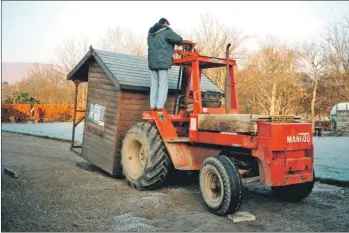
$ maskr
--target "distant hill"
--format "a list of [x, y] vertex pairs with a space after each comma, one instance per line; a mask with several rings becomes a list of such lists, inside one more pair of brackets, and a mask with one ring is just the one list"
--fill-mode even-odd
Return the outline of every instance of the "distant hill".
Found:
[[49, 66], [49, 64], [35, 63], [6, 62], [2, 62], [2, 82], [7, 82], [10, 84], [8, 85], [14, 84], [18, 81], [19, 82], [27, 78], [28, 73], [33, 66], [36, 65], [40, 67], [41, 66]]

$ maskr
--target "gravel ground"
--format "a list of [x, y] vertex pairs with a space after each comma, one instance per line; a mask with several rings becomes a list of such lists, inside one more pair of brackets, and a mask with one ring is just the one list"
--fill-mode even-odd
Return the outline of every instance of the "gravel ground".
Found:
[[248, 223], [233, 223], [229, 219], [212, 215], [206, 211], [199, 191], [198, 184], [191, 179], [187, 179], [186, 183], [170, 185], [159, 190], [150, 192], [141, 192], [134, 190], [127, 186], [124, 180], [115, 179], [100, 171], [87, 171], [76, 167], [76, 157], [69, 149], [69, 143], [2, 132], [2, 168], [7, 167], [17, 170], [21, 173], [21, 177], [16, 179], [2, 173], [2, 231], [152, 231], [304, 231], [349, 231], [349, 189], [316, 183], [314, 190], [308, 198], [297, 204], [284, 202], [273, 196], [269, 188], [256, 184], [245, 186], [245, 196], [241, 210], [247, 211], [255, 215], [258, 220]]
[[[349, 182], [349, 137], [313, 137], [315, 153], [315, 160], [314, 162], [317, 178]], [[72, 122], [60, 122], [58, 123], [42, 123], [34, 124], [18, 123], [2, 124], [2, 129], [8, 131], [12, 132], [27, 133], [33, 135], [46, 136], [68, 140], [71, 140]], [[75, 140], [82, 144], [84, 124], [80, 123], [76, 129]], [[325, 136], [328, 132], [324, 133]]]

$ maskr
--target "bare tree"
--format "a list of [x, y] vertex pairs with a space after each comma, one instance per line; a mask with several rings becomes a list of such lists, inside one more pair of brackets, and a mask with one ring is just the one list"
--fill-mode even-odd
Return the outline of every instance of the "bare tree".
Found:
[[312, 92], [311, 111], [312, 127], [314, 133], [315, 125], [315, 106], [317, 95], [316, 97], [318, 86], [319, 80], [321, 76], [323, 74], [325, 63], [325, 59], [322, 48], [318, 44], [312, 43], [304, 43], [301, 48], [300, 54], [305, 64], [309, 70], [308, 75], [312, 82]]
[[87, 52], [89, 48], [88, 39], [86, 38], [79, 39], [72, 37], [70, 37], [65, 40], [62, 43], [58, 48], [59, 56], [59, 58], [62, 64], [66, 71], [67, 72], [71, 71], [77, 64]]
[[[88, 40], [89, 39], [85, 38], [78, 39], [74, 37], [70, 37], [65, 40], [61, 44], [58, 49], [59, 53], [59, 58], [64, 68], [64, 73], [66, 74], [70, 72], [78, 63], [88, 51], [89, 49], [89, 45]], [[86, 105], [87, 89], [87, 85], [86, 83], [82, 83], [79, 87], [78, 98], [78, 105], [83, 107]]]
[[107, 49], [111, 51], [121, 51], [123, 48], [122, 42], [123, 40], [123, 31], [120, 26], [118, 26], [114, 28], [113, 29], [109, 28], [106, 34], [106, 37], [101, 39], [101, 45], [102, 49]]
[[298, 81], [300, 75], [296, 71], [297, 64], [296, 59], [297, 58], [295, 50], [283, 44], [274, 38], [269, 38], [267, 41], [262, 43], [261, 46], [260, 51], [249, 58], [247, 66], [243, 69], [238, 71], [237, 77], [237, 81], [239, 100], [243, 110], [247, 112], [276, 115], [283, 114], [288, 114], [293, 108], [302, 92], [302, 88]]
[[21, 91], [27, 92], [34, 97], [44, 103], [65, 104], [72, 103], [72, 97], [74, 89], [72, 83], [68, 82], [65, 78], [64, 74], [59, 66], [50, 65], [40, 66], [36, 65], [29, 71], [28, 78], [24, 80], [21, 84]]
[[[238, 29], [232, 25], [227, 26], [223, 24], [217, 19], [207, 14], [201, 16], [201, 20], [200, 25], [195, 32], [194, 39], [201, 54], [214, 57], [225, 57], [225, 50], [228, 43], [231, 43], [231, 58], [236, 59], [241, 59], [246, 52], [243, 47], [244, 43], [249, 37], [243, 33], [243, 31]], [[217, 85], [223, 89], [225, 81], [225, 68], [210, 69], [205, 72]]]
[[146, 48], [145, 39], [141, 38], [143, 37], [138, 36], [131, 31], [130, 30], [127, 34], [126, 40], [124, 44], [126, 52], [131, 54], [139, 56], [147, 54], [146, 53]]
[[232, 58], [237, 58], [245, 55], [245, 51], [242, 45], [249, 37], [243, 33], [243, 31], [238, 29], [232, 25], [227, 26], [220, 22], [217, 18], [213, 17], [207, 14], [201, 16], [201, 20], [199, 28], [196, 32], [195, 38], [199, 49], [202, 54], [210, 56], [221, 57], [225, 57], [225, 49], [227, 44], [231, 42], [231, 50]]
[[8, 84], [8, 82], [4, 81], [6, 82], [2, 82], [1, 94], [2, 100], [3, 102], [7, 96], [11, 96], [16, 90], [16, 84], [11, 84], [13, 85]]
[[330, 25], [329, 26], [325, 37], [327, 44], [325, 48], [326, 59], [328, 75], [333, 79], [333, 85], [335, 85], [341, 100], [349, 100], [349, 18], [346, 18], [346, 21], [342, 23], [337, 22]]
[[108, 29], [108, 30], [105, 36], [101, 40], [101, 49], [103, 49], [115, 52], [126, 53], [136, 55], [144, 55], [145, 53], [145, 44], [144, 39], [134, 33], [130, 30], [126, 30], [120, 27], [121, 26], [116, 26], [116, 27], [112, 29]]

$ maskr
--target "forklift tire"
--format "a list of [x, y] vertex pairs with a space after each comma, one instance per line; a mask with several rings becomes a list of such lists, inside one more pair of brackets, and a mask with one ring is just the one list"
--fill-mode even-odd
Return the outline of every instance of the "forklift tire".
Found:
[[286, 201], [295, 202], [299, 201], [305, 198], [311, 193], [314, 186], [315, 180], [315, 171], [313, 174], [313, 181], [309, 182], [291, 185], [286, 186], [282, 186], [272, 187], [272, 189], [275, 195], [282, 199]]
[[167, 152], [166, 148], [158, 131], [155, 125], [150, 124], [146, 122], [141, 122], [132, 126], [125, 136], [123, 142], [121, 154], [121, 162], [124, 174], [129, 185], [134, 188], [140, 190], [149, 190], [158, 188], [166, 181], [170, 172], [173, 167], [172, 162]]
[[238, 211], [241, 205], [243, 195], [243, 191], [242, 180], [240, 174], [238, 170], [233, 163], [227, 156], [221, 155], [216, 155], [216, 156], [207, 158], [203, 163], [200, 170], [200, 175], [199, 180], [200, 184], [200, 188], [203, 199], [207, 207], [210, 212], [217, 215], [222, 216]]

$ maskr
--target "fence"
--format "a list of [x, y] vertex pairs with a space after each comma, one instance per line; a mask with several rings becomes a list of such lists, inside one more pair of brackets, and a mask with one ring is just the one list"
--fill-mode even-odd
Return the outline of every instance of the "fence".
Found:
[[[1, 119], [2, 122], [24, 122], [32, 119], [38, 121], [42, 122], [49, 121], [70, 121], [73, 119], [74, 105], [56, 104], [33, 104], [35, 105], [27, 104], [2, 104], [1, 109], [2, 110]], [[77, 120], [81, 117], [86, 113], [83, 112], [77, 112]]]

